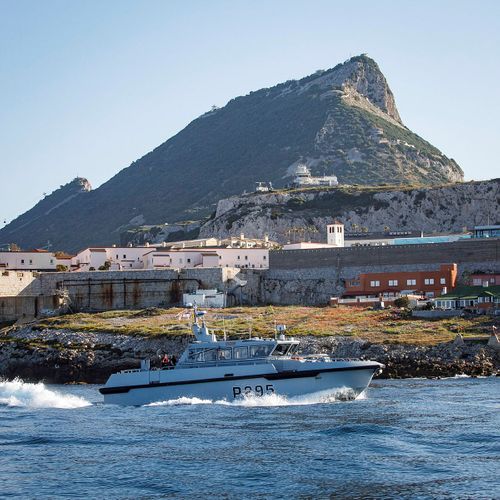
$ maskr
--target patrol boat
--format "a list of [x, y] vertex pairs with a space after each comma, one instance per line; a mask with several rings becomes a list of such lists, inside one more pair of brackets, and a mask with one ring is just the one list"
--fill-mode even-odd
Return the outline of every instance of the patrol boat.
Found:
[[99, 389], [105, 403], [123, 405], [141, 405], [183, 397], [230, 401], [247, 396], [276, 394], [291, 397], [320, 393], [323, 397], [340, 393], [348, 399], [353, 399], [366, 389], [375, 373], [385, 366], [375, 361], [344, 359], [333, 359], [326, 355], [297, 356], [299, 341], [285, 336], [286, 326], [279, 325], [274, 339], [255, 338], [219, 341], [215, 334], [211, 333], [205, 324], [204, 311], [199, 311], [194, 306], [192, 330], [196, 340], [189, 345], [175, 366], [161, 369], [151, 369], [150, 360], [142, 360], [140, 369], [124, 370], [111, 375], [104, 387]]

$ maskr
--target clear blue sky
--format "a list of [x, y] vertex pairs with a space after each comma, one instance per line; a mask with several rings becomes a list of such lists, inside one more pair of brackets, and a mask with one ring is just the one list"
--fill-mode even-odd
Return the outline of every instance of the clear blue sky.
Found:
[[1, 174], [0, 225], [28, 209], [49, 192], [78, 175], [86, 177], [96, 187], [183, 128], [214, 104], [221, 106], [235, 96], [333, 66], [364, 51], [378, 62], [396, 96], [399, 112], [406, 125], [459, 162], [467, 179], [486, 179], [500, 175], [499, 149], [500, 89], [500, 1], [362, 0], [355, 2], [328, 0], [281, 1], [53, 0], [0, 0], [0, 168]]

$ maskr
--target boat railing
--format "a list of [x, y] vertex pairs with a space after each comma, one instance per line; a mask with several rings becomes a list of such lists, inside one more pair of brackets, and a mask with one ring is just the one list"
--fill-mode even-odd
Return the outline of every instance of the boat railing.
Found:
[[309, 355], [297, 356], [298, 359], [313, 360], [327, 360], [332, 362], [353, 361], [360, 361], [360, 359], [358, 358], [335, 358], [330, 356], [326, 354], [313, 354]]

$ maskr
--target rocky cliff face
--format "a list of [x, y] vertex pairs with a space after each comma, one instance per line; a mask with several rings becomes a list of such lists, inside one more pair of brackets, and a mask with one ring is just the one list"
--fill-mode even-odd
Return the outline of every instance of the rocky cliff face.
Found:
[[400, 118], [393, 95], [377, 64], [363, 54], [329, 69], [299, 80], [290, 81], [231, 100], [226, 106], [208, 112], [196, 119], [176, 135], [119, 173], [99, 188], [82, 196], [76, 196], [61, 205], [54, 204], [52, 210], [43, 212], [36, 207], [0, 230], [0, 242], [15, 242], [23, 247], [44, 245], [49, 239], [55, 248], [73, 251], [85, 246], [118, 243], [121, 234], [132, 227], [201, 219], [210, 215], [219, 199], [253, 189], [256, 181], [271, 181], [277, 187], [288, 185], [294, 168], [299, 162], [307, 164], [314, 175], [335, 173], [341, 183], [370, 185], [388, 182], [404, 185], [418, 183], [429, 185], [462, 180], [463, 174], [456, 162], [404, 126]]
[[342, 188], [295, 191], [233, 197], [220, 201], [214, 218], [202, 226], [200, 235], [224, 237], [242, 232], [248, 237], [257, 237], [268, 234], [271, 239], [284, 243], [292, 239], [326, 241], [326, 227], [334, 218], [344, 222], [347, 231], [363, 227], [371, 231], [382, 231], [387, 227], [393, 230], [415, 229], [427, 232], [459, 231], [477, 225], [500, 222], [498, 208], [500, 204], [500, 178], [491, 181], [473, 182], [432, 188], [412, 189], [388, 188], [357, 189], [353, 188]]

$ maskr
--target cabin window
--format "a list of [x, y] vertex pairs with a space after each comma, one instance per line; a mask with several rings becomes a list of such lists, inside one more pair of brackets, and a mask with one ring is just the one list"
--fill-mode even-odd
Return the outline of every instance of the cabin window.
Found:
[[207, 361], [215, 361], [217, 358], [217, 353], [216, 349], [209, 349], [204, 351], [204, 360]]
[[274, 346], [270, 345], [252, 345], [254, 346], [250, 346], [250, 357], [257, 358], [265, 357], [269, 356]]
[[235, 347], [233, 351], [234, 351], [234, 359], [244, 359], [248, 358], [248, 347], [246, 346], [242, 347]]
[[188, 353], [188, 361], [191, 362], [200, 362], [204, 360], [203, 354], [203, 350], [197, 349], [190, 349]]
[[274, 350], [273, 353], [273, 355], [278, 356], [285, 356], [287, 353], [290, 347], [290, 344], [278, 344]]
[[232, 349], [230, 348], [225, 348], [223, 349], [219, 349], [217, 353], [218, 360], [222, 360], [222, 361], [226, 360], [230, 360], [232, 356]]

